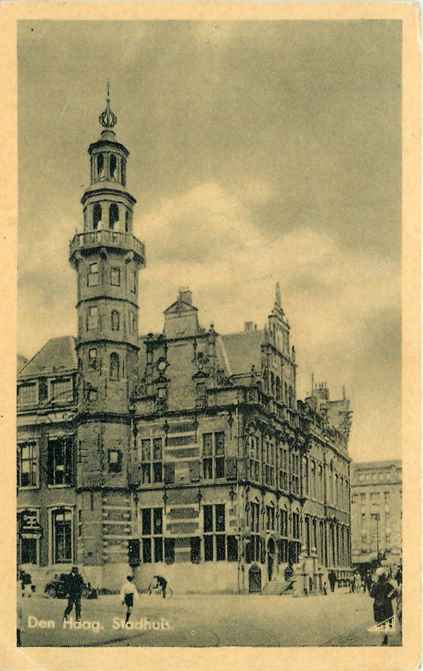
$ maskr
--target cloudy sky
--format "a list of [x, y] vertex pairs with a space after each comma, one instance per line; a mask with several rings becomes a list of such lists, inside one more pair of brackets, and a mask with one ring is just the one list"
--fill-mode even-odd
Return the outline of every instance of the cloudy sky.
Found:
[[88, 181], [87, 146], [99, 136], [98, 115], [104, 106], [105, 81], [111, 80], [112, 107], [118, 115], [117, 138], [129, 148], [128, 186], [138, 201], [134, 233], [146, 242], [148, 265], [141, 278], [141, 331], [161, 330], [162, 312], [174, 299], [179, 286], [190, 286], [204, 326], [213, 321], [218, 332], [239, 331], [248, 319], [262, 325], [273, 303], [274, 283], [279, 280], [299, 363], [299, 397], [309, 393], [312, 371], [317, 381], [326, 380], [336, 398], [344, 383], [355, 410], [350, 452], [356, 460], [400, 457], [400, 159], [401, 29], [399, 21], [315, 22], [296, 21], [228, 23], [178, 22], [48, 22], [21, 22], [19, 29], [19, 272], [18, 351], [30, 357], [52, 336], [76, 333], [74, 274], [67, 262], [68, 241], [81, 226], [80, 196]]

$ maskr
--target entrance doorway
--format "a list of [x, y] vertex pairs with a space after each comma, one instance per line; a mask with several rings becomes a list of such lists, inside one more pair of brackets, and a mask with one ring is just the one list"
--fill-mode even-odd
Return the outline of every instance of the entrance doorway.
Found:
[[249, 570], [249, 592], [254, 593], [261, 592], [261, 570], [259, 566], [253, 563]]

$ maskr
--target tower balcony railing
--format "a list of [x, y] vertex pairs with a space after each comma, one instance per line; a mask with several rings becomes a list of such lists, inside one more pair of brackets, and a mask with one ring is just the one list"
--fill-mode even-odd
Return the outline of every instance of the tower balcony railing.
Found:
[[130, 233], [127, 233], [104, 229], [95, 231], [91, 231], [83, 233], [77, 233], [70, 242], [70, 247], [69, 252], [71, 258], [78, 250], [102, 246], [116, 248], [121, 248], [136, 253], [144, 262], [145, 258], [145, 247], [143, 243]]

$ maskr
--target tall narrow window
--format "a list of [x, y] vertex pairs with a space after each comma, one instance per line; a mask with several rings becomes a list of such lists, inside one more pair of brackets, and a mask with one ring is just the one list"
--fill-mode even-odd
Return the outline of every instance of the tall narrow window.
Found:
[[97, 355], [98, 353], [96, 348], [90, 348], [88, 351], [88, 361], [90, 368], [97, 369], [98, 361], [98, 357]]
[[203, 434], [203, 479], [216, 479], [225, 477], [225, 436], [224, 432], [216, 432]]
[[116, 224], [119, 220], [119, 209], [117, 204], [113, 202], [110, 206], [109, 215], [109, 225], [110, 229], [114, 229]]
[[110, 157], [110, 176], [112, 180], [116, 180], [117, 179], [118, 165], [117, 158], [113, 153]]
[[93, 229], [96, 230], [97, 228], [101, 228], [102, 212], [102, 208], [100, 203], [95, 203], [94, 207], [93, 208]]
[[18, 444], [18, 486], [22, 488], [27, 487], [34, 487], [38, 486], [38, 449], [35, 441], [30, 441], [23, 443]]
[[98, 326], [98, 310], [97, 306], [91, 306], [88, 308], [87, 317], [87, 330], [92, 330], [97, 328]]
[[111, 325], [112, 331], [119, 331], [120, 329], [120, 315], [118, 311], [114, 310], [111, 313]]
[[125, 232], [129, 232], [129, 212], [127, 209], [125, 212]]
[[99, 266], [98, 262], [94, 262], [89, 264], [88, 275], [88, 286], [92, 287], [97, 286], [98, 286], [99, 282]]
[[141, 446], [140, 460], [141, 464], [141, 478], [142, 484], [159, 483], [163, 482], [163, 451], [162, 438], [158, 437], [153, 439], [141, 439]]
[[141, 510], [142, 538], [142, 559], [143, 563], [153, 563], [163, 562], [163, 514], [161, 508], [146, 508]]
[[105, 177], [105, 165], [104, 158], [103, 154], [99, 154], [98, 156], [97, 154], [97, 162], [96, 160], [97, 166], [97, 175], [99, 179], [101, 179]]
[[205, 561], [220, 561], [226, 559], [225, 515], [225, 508], [224, 504], [217, 504], [215, 505], [205, 505], [203, 509], [204, 550], [204, 557]]
[[119, 267], [112, 267], [111, 270], [111, 285], [116, 286], [120, 286], [121, 282], [121, 272]]
[[119, 380], [120, 371], [120, 367], [119, 356], [117, 353], [113, 352], [110, 356], [110, 379], [113, 380]]
[[73, 546], [72, 537], [73, 533], [72, 526], [72, 511], [68, 509], [58, 509], [52, 511], [52, 525], [53, 547], [53, 559], [54, 563], [65, 563], [73, 561]]
[[126, 162], [123, 158], [121, 161], [121, 179], [123, 186], [126, 186]]
[[52, 438], [48, 438], [48, 484], [53, 485], [70, 486], [73, 482], [74, 446], [74, 441], [73, 436], [63, 436], [65, 437]]

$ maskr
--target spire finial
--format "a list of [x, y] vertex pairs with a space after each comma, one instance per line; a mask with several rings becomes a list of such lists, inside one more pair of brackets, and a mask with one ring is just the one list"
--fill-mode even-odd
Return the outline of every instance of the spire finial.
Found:
[[280, 308], [282, 308], [281, 295], [280, 285], [278, 281], [276, 284], [275, 291], [275, 305], [276, 305]]
[[117, 117], [111, 109], [110, 102], [110, 82], [111, 81], [107, 80], [106, 91], [106, 107], [104, 111], [100, 114], [99, 118], [99, 122], [102, 127], [106, 129], [112, 129], [116, 125], [117, 121]]

